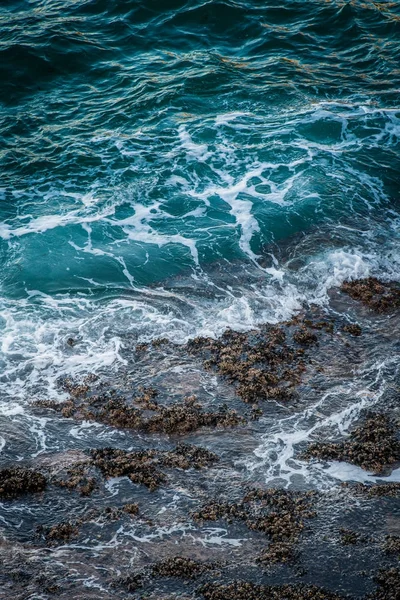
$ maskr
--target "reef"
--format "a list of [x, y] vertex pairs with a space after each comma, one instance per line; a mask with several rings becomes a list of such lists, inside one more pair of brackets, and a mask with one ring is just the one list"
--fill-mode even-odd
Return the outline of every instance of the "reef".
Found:
[[91, 451], [92, 464], [97, 467], [106, 478], [126, 476], [134, 483], [146, 485], [152, 492], [168, 480], [161, 468], [177, 468], [186, 470], [191, 468], [198, 469], [211, 465], [218, 461], [218, 457], [208, 450], [187, 444], [178, 444], [175, 450], [167, 451], [146, 450], [135, 452], [130, 452], [113, 448], [96, 449]]
[[366, 306], [378, 313], [384, 313], [396, 309], [400, 307], [400, 289], [399, 285], [393, 282], [388, 283], [380, 280], [374, 277], [367, 278], [344, 282], [341, 287], [341, 290], [355, 300], [359, 301]]
[[192, 432], [204, 427], [233, 427], [246, 423], [246, 419], [238, 415], [235, 410], [229, 410], [226, 405], [221, 406], [215, 411], [204, 411], [201, 405], [195, 396], [186, 397], [182, 401], [169, 405], [160, 405], [155, 399], [157, 392], [151, 388], [142, 388], [142, 393], [134, 398], [131, 404], [125, 398], [112, 391], [87, 397], [89, 387], [75, 384], [79, 391], [67, 401], [62, 403], [48, 402], [39, 402], [34, 405], [58, 411], [65, 417], [94, 421], [122, 429], [132, 429], [148, 434], [156, 433], [175, 434], [183, 434]]
[[178, 556], [178, 557], [169, 558], [154, 565], [151, 570], [152, 575], [162, 577], [173, 577], [183, 579], [195, 579], [205, 572], [214, 568], [214, 565], [209, 564]]
[[396, 554], [400, 557], [400, 536], [392, 535], [387, 535], [384, 544], [384, 548], [387, 554]]
[[400, 570], [397, 568], [391, 568], [386, 570], [380, 570], [378, 574], [374, 578], [374, 582], [378, 585], [378, 589], [368, 597], [372, 600], [399, 600], [400, 596]]
[[89, 461], [83, 461], [74, 465], [67, 469], [63, 476], [56, 476], [51, 478], [51, 483], [54, 485], [71, 490], [76, 490], [83, 496], [89, 496], [98, 486], [96, 478], [92, 472], [92, 466]]
[[162, 578], [174, 578], [188, 581], [196, 579], [205, 573], [215, 568], [215, 564], [203, 562], [180, 556], [176, 556], [165, 559], [154, 564], [139, 571], [135, 571], [124, 576], [116, 578], [112, 584], [116, 587], [120, 587], [129, 592], [133, 592], [142, 587], [151, 580]]
[[303, 459], [310, 459], [343, 461], [351, 463], [378, 474], [400, 460], [400, 442], [396, 434], [396, 430], [386, 415], [370, 412], [366, 416], [365, 421], [351, 432], [348, 440], [340, 443], [326, 443], [320, 442], [312, 443], [302, 455]]
[[68, 542], [72, 538], [77, 536], [79, 532], [78, 525], [81, 523], [69, 521], [63, 521], [51, 527], [38, 526], [36, 530], [37, 534], [42, 535], [45, 539], [48, 544], [51, 545]]
[[360, 483], [351, 485], [347, 483], [342, 483], [342, 488], [349, 489], [351, 493], [361, 496], [374, 497], [400, 497], [400, 483], [391, 483], [383, 482], [378, 484], [364, 484]]
[[343, 331], [350, 334], [351, 335], [357, 337], [361, 335], [362, 334], [362, 330], [360, 326], [357, 324], [348, 324], [343, 327]]
[[340, 530], [339, 531], [342, 545], [354, 545], [360, 542], [360, 535], [356, 532], [352, 530], [344, 528], [340, 528]]
[[201, 587], [198, 591], [206, 600], [338, 600], [342, 597], [321, 588], [311, 585], [291, 585], [273, 586], [259, 585], [244, 581], [234, 581], [232, 584], [226, 584], [208, 583]]
[[258, 558], [258, 562], [263, 564], [294, 561], [295, 557], [294, 546], [298, 541], [299, 537], [305, 526], [305, 520], [314, 517], [316, 513], [313, 508], [314, 492], [290, 492], [285, 490], [275, 489], [262, 490], [258, 489], [253, 489], [246, 494], [240, 503], [228, 503], [210, 502], [191, 515], [195, 521], [215, 521], [221, 519], [231, 522], [235, 520], [243, 521], [250, 530], [261, 532], [268, 536], [272, 543]]
[[46, 488], [47, 480], [43, 474], [35, 470], [21, 467], [10, 467], [0, 471], [0, 498], [7, 499], [13, 499], [21, 495], [42, 492]]
[[243, 333], [227, 329], [219, 339], [198, 337], [189, 341], [186, 348], [191, 354], [201, 357], [205, 368], [215, 370], [232, 384], [240, 398], [247, 403], [253, 403], [270, 398], [283, 400], [291, 397], [294, 388], [300, 381], [306, 367], [305, 360], [305, 348], [318, 342], [318, 338], [312, 329], [325, 329], [331, 333], [330, 324], [323, 322], [314, 324], [310, 321], [298, 317], [279, 326], [264, 325], [260, 330]]

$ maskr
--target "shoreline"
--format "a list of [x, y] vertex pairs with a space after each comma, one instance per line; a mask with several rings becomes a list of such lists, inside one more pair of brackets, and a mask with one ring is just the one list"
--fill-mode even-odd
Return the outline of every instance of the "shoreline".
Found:
[[[400, 298], [399, 286], [371, 278], [347, 283], [334, 292], [347, 309], [342, 311], [308, 307], [291, 320], [244, 333], [228, 330], [219, 338], [196, 338], [182, 346], [161, 338], [135, 347], [124, 371], [107, 379], [88, 374], [81, 381], [59, 380], [59, 384], [69, 397], [65, 402], [31, 401], [29, 409], [36, 419], [45, 419], [57, 431], [75, 431], [75, 436], [61, 452], [41, 453], [35, 458], [0, 467], [0, 495], [5, 517], [0, 552], [5, 570], [0, 583], [19, 600], [39, 593], [45, 598], [190, 598], [216, 600], [272, 597], [292, 600], [335, 599], [348, 597], [395, 600], [400, 573], [395, 567], [400, 545], [400, 483], [387, 481], [400, 466], [399, 409], [390, 363], [387, 382], [381, 369], [365, 365], [373, 347], [378, 356], [398, 321]], [[338, 467], [351, 464], [365, 473], [365, 483], [340, 481], [326, 474], [333, 461]], [[40, 581], [32, 571], [31, 561], [49, 574]], [[375, 330], [375, 319], [390, 319]], [[14, 525], [25, 514], [17, 533]], [[374, 473], [374, 482], [368, 482], [368, 473]], [[63, 567], [56, 560], [63, 555]]]

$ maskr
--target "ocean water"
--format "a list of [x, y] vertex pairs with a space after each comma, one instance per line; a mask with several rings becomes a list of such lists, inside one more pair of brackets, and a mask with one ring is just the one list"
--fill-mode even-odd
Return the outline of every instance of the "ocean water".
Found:
[[[216, 334], [227, 326], [246, 329], [261, 321], [274, 321], [290, 315], [304, 300], [326, 303], [326, 289], [346, 278], [375, 274], [399, 278], [399, 106], [398, 42], [400, 14], [398, 3], [322, 1], [300, 2], [147, 2], [43, 1], [6, 1], [1, 6], [1, 195], [1, 380], [6, 385], [43, 380], [56, 370], [117, 363], [122, 333], [131, 332], [141, 340], [164, 335], [180, 342], [197, 332]], [[80, 335], [83, 351], [76, 362], [65, 351], [65, 337]]]
[[[63, 423], [60, 417], [36, 415], [28, 406], [33, 399], [65, 399], [59, 377], [79, 378], [91, 371], [118, 383], [121, 373], [132, 368], [130, 351], [134, 344], [161, 337], [180, 344], [197, 335], [219, 336], [227, 327], [242, 331], [287, 319], [310, 302], [334, 315], [331, 290], [347, 279], [373, 275], [400, 282], [399, 138], [400, 134], [399, 1], [291, 0], [2, 0], [0, 7], [0, 132], [1, 142], [0, 225], [0, 446], [5, 459], [18, 461], [51, 452], [115, 443], [130, 447], [130, 436], [91, 424]], [[324, 490], [341, 481], [373, 481], [375, 477], [349, 465], [311, 466], [293, 460], [293, 448], [320, 428], [344, 434], [363, 408], [375, 404], [397, 385], [399, 360], [392, 322], [365, 320], [374, 337], [367, 341], [353, 372], [338, 379], [301, 412], [266, 417], [247, 456], [238, 458], [238, 467], [247, 477], [285, 486], [297, 485]], [[135, 384], [152, 381], [148, 371], [136, 375]], [[398, 470], [388, 480], [400, 480]]]

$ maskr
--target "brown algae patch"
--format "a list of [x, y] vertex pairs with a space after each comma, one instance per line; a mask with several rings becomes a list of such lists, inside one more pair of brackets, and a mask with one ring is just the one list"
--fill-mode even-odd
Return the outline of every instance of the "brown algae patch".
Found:
[[378, 584], [378, 589], [368, 597], [372, 600], [399, 600], [400, 594], [400, 570], [394, 567], [386, 570], [380, 570], [377, 576], [374, 577], [374, 582]]
[[226, 585], [214, 583], [208, 583], [201, 587], [198, 591], [206, 600], [340, 600], [341, 596], [312, 585], [285, 585], [277, 586], [259, 585], [244, 581], [235, 581]]
[[63, 521], [53, 526], [49, 527], [38, 526], [36, 530], [38, 534], [43, 535], [48, 545], [52, 545], [69, 542], [72, 538], [77, 537], [79, 533], [78, 523], [70, 521]]
[[186, 470], [191, 468], [198, 469], [213, 465], [219, 458], [213, 453], [205, 449], [187, 444], [179, 444], [175, 450], [168, 451], [146, 450], [135, 452], [130, 452], [113, 448], [96, 449], [91, 451], [92, 464], [97, 467], [105, 478], [127, 476], [133, 483], [142, 484], [153, 491], [166, 482], [167, 478], [161, 468], [177, 468]]
[[21, 467], [9, 467], [0, 471], [0, 499], [13, 499], [21, 495], [36, 493], [44, 491], [47, 485], [47, 480], [43, 474], [35, 470]]
[[109, 506], [102, 509], [93, 509], [85, 512], [84, 516], [73, 521], [69, 520], [60, 522], [50, 527], [39, 525], [36, 529], [36, 534], [44, 539], [49, 546], [68, 543], [72, 539], [78, 537], [81, 527], [86, 523], [96, 521], [102, 523], [117, 521], [126, 518], [131, 518], [139, 516], [139, 505], [135, 503], [126, 504], [121, 508]]
[[290, 492], [285, 490], [273, 489], [264, 490], [258, 489], [253, 489], [246, 494], [240, 503], [220, 503], [216, 501], [207, 504], [191, 515], [195, 521], [215, 521], [221, 519], [231, 522], [236, 520], [244, 522], [250, 530], [261, 532], [268, 536], [271, 542], [270, 546], [258, 557], [257, 561], [265, 565], [281, 562], [292, 562], [295, 558], [294, 546], [297, 542], [305, 526], [305, 520], [316, 516], [311, 503], [315, 497], [315, 492]]
[[97, 480], [93, 473], [93, 468], [89, 461], [83, 461], [72, 466], [66, 469], [65, 473], [61, 473], [61, 476], [51, 478], [52, 484], [65, 489], [74, 490], [78, 491], [81, 496], [89, 496], [98, 486]]
[[220, 407], [215, 411], [205, 411], [195, 396], [186, 397], [182, 401], [169, 405], [161, 405], [155, 400], [157, 392], [151, 388], [142, 388], [142, 393], [134, 398], [131, 404], [126, 399], [113, 391], [87, 397], [89, 389], [63, 403], [47, 402], [37, 402], [36, 406], [53, 409], [59, 412], [64, 416], [103, 423], [121, 429], [131, 429], [148, 434], [158, 433], [173, 434], [183, 434], [193, 432], [204, 427], [220, 427], [224, 428], [233, 427], [246, 423], [245, 419], [237, 414], [236, 410], [229, 410], [225, 405]]
[[361, 540], [361, 538], [360, 534], [350, 529], [344, 528], [340, 528], [339, 532], [340, 534], [340, 538], [341, 544], [346, 546], [349, 545], [354, 545], [358, 544]]
[[195, 580], [208, 571], [215, 569], [215, 564], [203, 562], [180, 556], [174, 556], [158, 562], [139, 571], [129, 573], [114, 580], [113, 586], [122, 588], [129, 592], [133, 592], [142, 587], [148, 582], [153, 579], [166, 578], [171, 578], [180, 579], [186, 581]]
[[362, 330], [360, 326], [358, 324], [352, 323], [353, 324], [348, 324], [343, 327], [343, 331], [355, 337], [362, 335]]
[[396, 554], [400, 557], [400, 536], [392, 535], [388, 535], [385, 540], [384, 545], [385, 552], [389, 554]]
[[359, 301], [366, 306], [378, 313], [384, 313], [396, 309], [400, 307], [400, 287], [395, 282], [386, 283], [374, 277], [367, 278], [344, 282], [341, 287], [341, 290], [355, 300]]
[[305, 459], [331, 460], [348, 462], [359, 466], [366, 470], [379, 474], [400, 460], [400, 442], [396, 435], [396, 430], [386, 415], [370, 412], [366, 416], [365, 421], [351, 432], [349, 437], [346, 441], [338, 443], [328, 443], [318, 442], [310, 444], [301, 457]]
[[332, 333], [334, 325], [325, 321], [318, 322], [297, 317], [278, 326], [264, 325], [259, 330], [243, 333], [228, 329], [217, 339], [202, 337], [194, 338], [187, 343], [187, 350], [192, 354], [201, 358], [206, 369], [214, 370], [234, 386], [238, 395], [244, 402], [253, 403], [270, 398], [284, 400], [291, 397], [295, 388], [301, 381], [302, 376], [306, 369], [306, 349], [318, 343], [316, 331]]
[[400, 483], [390, 483], [384, 482], [377, 484], [365, 484], [359, 483], [350, 485], [350, 484], [346, 482], [341, 484], [341, 487], [348, 489], [352, 493], [359, 496], [365, 496], [370, 498], [377, 497], [400, 497]]
[[152, 576], [165, 577], [173, 577], [183, 579], [195, 579], [207, 571], [214, 568], [214, 565], [209, 564], [183, 557], [176, 556], [178, 557], [169, 558], [154, 565], [151, 570]]

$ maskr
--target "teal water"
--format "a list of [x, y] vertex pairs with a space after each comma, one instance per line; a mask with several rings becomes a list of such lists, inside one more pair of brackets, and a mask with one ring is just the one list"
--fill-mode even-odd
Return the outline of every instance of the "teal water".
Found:
[[[47, 388], [59, 372], [119, 364], [119, 350], [128, 331], [142, 341], [161, 334], [181, 342], [197, 332], [216, 334], [228, 326], [246, 329], [263, 320], [275, 321], [291, 314], [305, 300], [326, 304], [328, 288], [346, 278], [371, 274], [399, 278], [399, 68], [400, 5], [396, 2], [328, 1], [297, 2], [139, 1], [9, 0], [0, 7], [1, 199], [0, 247], [2, 263], [0, 278], [2, 383], [17, 385], [17, 395], [23, 395], [29, 382]], [[71, 335], [82, 342], [73, 357], [64, 342]]]
[[[1, 199], [0, 243], [1, 360], [3, 384], [17, 383], [20, 396], [28, 381], [49, 383], [58, 371], [118, 363], [122, 335], [128, 331], [142, 340], [163, 334], [180, 342], [196, 332], [218, 333], [228, 326], [248, 328], [260, 321], [282, 319], [307, 300], [326, 303], [326, 289], [347, 277], [376, 273], [397, 278], [399, 271], [399, 68], [400, 5], [396, 2], [329, 1], [295, 2], [143, 1], [9, 0], [0, 7]], [[71, 335], [83, 341], [77, 359], [65, 353], [65, 340]]]
[[[258, 322], [286, 317], [305, 300], [326, 303], [326, 289], [348, 277], [376, 273], [398, 278], [399, 268], [399, 67], [400, 6], [397, 2], [327, 1], [295, 2], [143, 1], [9, 0], [0, 7], [1, 197], [1, 378], [6, 387], [15, 383], [21, 396], [29, 381], [47, 387], [57, 372], [118, 363], [123, 334], [130, 332], [141, 340], [164, 334], [180, 342], [196, 332], [216, 334], [228, 326], [247, 328]], [[72, 335], [82, 341], [76, 357], [65, 351], [65, 340]]]

